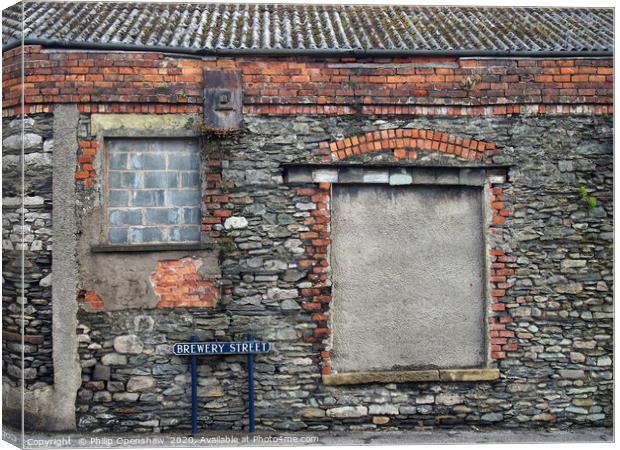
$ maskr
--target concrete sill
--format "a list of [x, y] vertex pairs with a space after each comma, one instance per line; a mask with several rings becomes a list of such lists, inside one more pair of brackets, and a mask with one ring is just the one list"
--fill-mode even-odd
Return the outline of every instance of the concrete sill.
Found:
[[363, 384], [370, 383], [396, 383], [415, 382], [438, 381], [452, 382], [463, 381], [490, 381], [498, 379], [500, 374], [499, 369], [493, 368], [485, 368], [481, 369], [450, 369], [407, 371], [355, 372], [324, 375], [322, 377], [324, 384], [331, 385]]
[[154, 244], [113, 245], [109, 245], [103, 244], [91, 246], [91, 252], [96, 253], [132, 252], [144, 252], [167, 251], [203, 250], [214, 250], [216, 245], [209, 243], [197, 243], [176, 243]]

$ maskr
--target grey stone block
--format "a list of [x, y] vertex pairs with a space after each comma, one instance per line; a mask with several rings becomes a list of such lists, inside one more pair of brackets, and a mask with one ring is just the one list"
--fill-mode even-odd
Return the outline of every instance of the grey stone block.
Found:
[[473, 186], [480, 186], [484, 185], [485, 179], [485, 173], [483, 169], [461, 169], [459, 173], [459, 181], [461, 184]]
[[164, 206], [164, 190], [138, 190], [133, 192], [131, 201], [133, 206]]
[[200, 177], [198, 171], [193, 171], [191, 172], [181, 172], [181, 187], [188, 188], [200, 188]]
[[430, 168], [411, 168], [412, 172], [413, 184], [435, 184], [435, 173], [434, 169]]
[[129, 200], [129, 191], [125, 190], [111, 190], [109, 194], [109, 206], [113, 207], [124, 206], [128, 206]]
[[142, 220], [142, 211], [135, 209], [111, 209], [109, 212], [109, 223], [112, 225], [134, 225], [141, 224]]
[[153, 153], [139, 153], [131, 155], [130, 161], [130, 168], [133, 169], [152, 170], [161, 169], [165, 169], [165, 158], [163, 154]]
[[201, 220], [201, 213], [200, 208], [184, 208], [183, 211], [183, 223], [188, 224], [200, 224]]
[[180, 222], [180, 210], [177, 208], [145, 208], [145, 225], [177, 224]]
[[136, 188], [139, 186], [139, 182], [140, 178], [138, 173], [132, 172], [124, 172], [110, 171], [108, 180], [110, 188]]
[[185, 152], [187, 153], [168, 153], [168, 169], [193, 170], [197, 170], [200, 165], [199, 154], [194, 153]]
[[109, 166], [110, 169], [120, 169], [122, 170], [127, 169], [127, 163], [128, 159], [127, 157], [127, 153], [115, 153], [111, 154], [110, 153]]
[[199, 205], [201, 200], [200, 191], [196, 189], [186, 189], [182, 190], [171, 190], [167, 191], [167, 204], [170, 206], [195, 206]]
[[168, 230], [169, 234], [169, 241], [200, 241], [200, 226], [189, 226], [187, 227], [172, 227]]
[[459, 184], [459, 171], [451, 169], [435, 169], [435, 183], [440, 184]]
[[143, 228], [131, 227], [130, 230], [131, 242], [136, 243], [159, 242], [163, 240], [164, 228], [158, 227], [149, 227]]
[[412, 177], [410, 173], [407, 169], [403, 168], [399, 168], [390, 170], [389, 185], [406, 185], [412, 183]]
[[94, 367], [92, 378], [94, 380], [110, 380], [111, 374], [111, 367], [98, 364]]
[[108, 238], [111, 244], [123, 244], [127, 243], [128, 237], [127, 228], [121, 227], [117, 228], [110, 228], [108, 234]]
[[365, 169], [362, 182], [367, 183], [389, 183], [389, 170], [385, 169], [386, 170], [380, 169]]
[[287, 173], [287, 178], [288, 182], [293, 183], [308, 182], [312, 182], [312, 171], [310, 168], [300, 167], [289, 167]]
[[174, 188], [178, 187], [178, 172], [158, 172], [146, 172], [143, 174], [144, 180], [144, 188]]
[[364, 182], [364, 178], [365, 170], [361, 168], [340, 168], [338, 178], [339, 182], [343, 183], [347, 183]]
[[312, 178], [314, 182], [338, 182], [338, 169], [327, 168], [325, 169], [315, 169], [313, 172]]

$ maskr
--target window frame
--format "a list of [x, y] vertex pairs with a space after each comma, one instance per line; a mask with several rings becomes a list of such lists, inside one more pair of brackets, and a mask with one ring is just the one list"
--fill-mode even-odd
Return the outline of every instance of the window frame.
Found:
[[[205, 164], [204, 155], [201, 149], [201, 134], [197, 131], [186, 129], [171, 129], [159, 132], [150, 129], [134, 128], [116, 128], [114, 129], [103, 129], [98, 132], [96, 137], [102, 156], [100, 160], [101, 186], [101, 218], [98, 242], [91, 244], [91, 251], [95, 253], [122, 252], [163, 251], [186, 250], [214, 250], [214, 245], [207, 232], [202, 229], [202, 219], [200, 226], [200, 240], [193, 242], [167, 242], [132, 244], [131, 243], [119, 244], [110, 243], [108, 238], [109, 220], [108, 216], [109, 206], [109, 169], [110, 152], [106, 142], [112, 139], [194, 139], [198, 145], [199, 161], [199, 179], [201, 198], [203, 189]], [[200, 217], [204, 219], [206, 211], [205, 204], [201, 199], [200, 204]]]

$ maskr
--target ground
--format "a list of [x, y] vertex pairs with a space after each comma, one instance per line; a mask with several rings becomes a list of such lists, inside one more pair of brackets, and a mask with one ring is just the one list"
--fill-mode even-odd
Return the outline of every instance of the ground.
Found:
[[[572, 430], [511, 430], [462, 428], [447, 430], [442, 429], [428, 430], [381, 432], [352, 432], [340, 433], [330, 432], [275, 434], [260, 432], [251, 435], [244, 433], [202, 433], [192, 437], [188, 434], [167, 434], [125, 433], [120, 435], [91, 433], [27, 433], [24, 438], [25, 448], [110, 448], [201, 447], [256, 446], [284, 446], [307, 445], [315, 446], [356, 445], [460, 444], [527, 443], [558, 442], [574, 443], [579, 442], [614, 443], [613, 428], [576, 428]], [[18, 446], [20, 439], [20, 431], [3, 426], [3, 440]]]

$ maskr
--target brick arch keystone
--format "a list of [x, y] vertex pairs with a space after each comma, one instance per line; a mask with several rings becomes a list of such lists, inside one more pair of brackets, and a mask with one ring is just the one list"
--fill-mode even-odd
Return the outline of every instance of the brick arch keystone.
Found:
[[400, 129], [395, 129], [376, 131], [350, 137], [335, 141], [324, 141], [319, 144], [319, 148], [328, 155], [325, 159], [340, 160], [363, 154], [382, 151], [393, 151], [395, 159], [416, 159], [418, 150], [424, 151], [451, 154], [465, 160], [483, 160], [487, 156], [491, 155], [496, 148], [494, 143], [487, 142], [451, 134], [436, 130], [418, 129]]

